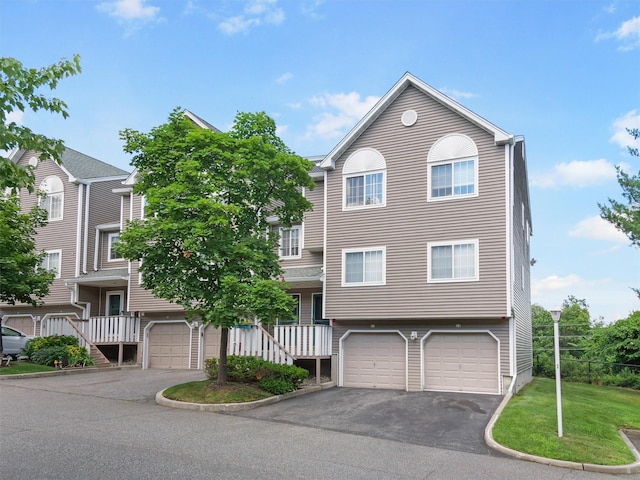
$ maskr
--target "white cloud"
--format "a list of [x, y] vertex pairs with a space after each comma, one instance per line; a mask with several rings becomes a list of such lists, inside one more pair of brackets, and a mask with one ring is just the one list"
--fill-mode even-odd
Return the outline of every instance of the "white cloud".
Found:
[[640, 148], [640, 138], [636, 140], [628, 133], [626, 129], [640, 129], [640, 114], [635, 109], [616, 119], [613, 123], [613, 127], [614, 133], [610, 139], [610, 141], [616, 143], [626, 149], [627, 146], [638, 148]]
[[279, 25], [283, 23], [286, 17], [283, 9], [277, 6], [277, 0], [251, 0], [245, 4], [242, 14], [233, 16], [219, 22], [218, 27], [222, 32], [231, 35], [239, 33], [246, 33], [254, 27], [264, 24]]
[[19, 125], [22, 125], [23, 123], [24, 116], [24, 112], [19, 110], [15, 110], [10, 112], [6, 115], [5, 121], [5, 125], [6, 124], [13, 122]]
[[574, 237], [608, 241], [626, 245], [629, 243], [627, 236], [618, 230], [610, 223], [598, 216], [592, 216], [581, 221], [569, 232], [569, 236]]
[[289, 72], [286, 72], [286, 73], [277, 78], [276, 81], [279, 84], [283, 84], [290, 80], [292, 77], [293, 79], [293, 74]]
[[605, 159], [600, 159], [596, 160], [582, 161], [575, 160], [554, 165], [551, 172], [543, 173], [531, 173], [531, 183], [532, 187], [549, 188], [564, 186], [575, 187], [585, 187], [602, 183], [616, 178], [616, 167]]
[[571, 274], [564, 277], [553, 275], [540, 280], [532, 280], [531, 289], [532, 296], [541, 295], [554, 292], [558, 292], [579, 286], [584, 285], [585, 281], [579, 276], [575, 274]]
[[328, 109], [333, 111], [323, 112], [315, 117], [316, 123], [307, 127], [307, 131], [306, 138], [318, 137], [323, 138], [336, 138], [344, 135], [346, 129], [353, 127], [378, 101], [380, 97], [374, 96], [369, 96], [363, 99], [358, 92], [351, 92], [346, 94], [342, 93], [321, 95], [312, 97], [310, 100], [311, 105], [323, 109]]
[[155, 20], [160, 10], [159, 7], [144, 5], [148, 0], [118, 0], [114, 1], [100, 3], [97, 7], [99, 10], [107, 13], [111, 16], [119, 19], [125, 21], [139, 20], [146, 21], [150, 21]]
[[473, 98], [478, 96], [475, 94], [470, 92], [466, 92], [455, 89], [445, 87], [440, 89], [441, 92], [450, 97], [456, 100], [467, 99]]
[[598, 34], [595, 40], [599, 41], [613, 38], [617, 40], [621, 43], [619, 50], [628, 51], [640, 48], [640, 16], [636, 16], [622, 23], [618, 29], [612, 32], [606, 32]]

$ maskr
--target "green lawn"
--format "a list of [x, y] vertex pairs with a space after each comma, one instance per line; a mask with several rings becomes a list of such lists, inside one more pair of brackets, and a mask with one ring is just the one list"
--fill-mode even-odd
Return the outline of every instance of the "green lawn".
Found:
[[223, 387], [219, 386], [210, 380], [189, 382], [173, 386], [167, 389], [163, 393], [164, 397], [174, 400], [195, 403], [215, 404], [226, 403], [238, 403], [255, 401], [274, 396], [259, 387], [255, 384], [248, 384], [229, 382]]
[[575, 383], [562, 382], [563, 438], [557, 437], [557, 422], [555, 380], [536, 377], [531, 383], [513, 397], [494, 426], [493, 436], [496, 441], [504, 446], [526, 453], [561, 460], [604, 465], [622, 465], [634, 462], [635, 458], [618, 433], [619, 428], [640, 429], [640, 391]]
[[0, 367], [0, 375], [7, 375], [18, 374], [33, 373], [53, 371], [57, 369], [52, 367], [21, 361], [12, 361], [9, 367], [4, 366]]

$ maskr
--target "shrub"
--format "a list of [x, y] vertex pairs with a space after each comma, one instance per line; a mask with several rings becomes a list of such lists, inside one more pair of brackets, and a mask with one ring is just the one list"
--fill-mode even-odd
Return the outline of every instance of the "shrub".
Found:
[[22, 350], [22, 353], [30, 358], [32, 358], [35, 352], [42, 349], [51, 347], [66, 346], [68, 345], [73, 346], [79, 346], [78, 340], [79, 339], [73, 336], [53, 335], [55, 336], [40, 337], [36, 337], [29, 340], [27, 342]]
[[[280, 391], [284, 393], [297, 389], [308, 376], [308, 370], [292, 365], [281, 365], [266, 361], [255, 357], [235, 356], [227, 357], [228, 381], [258, 383], [263, 388], [271, 393], [278, 394], [274, 391]], [[219, 359], [216, 358], [206, 359], [204, 369], [207, 376], [210, 380], [216, 380], [219, 372]], [[274, 379], [277, 382], [269, 382]]]
[[281, 379], [271, 378], [264, 378], [259, 383], [260, 387], [266, 391], [274, 395], [279, 395], [290, 392], [296, 390], [296, 387], [291, 384], [291, 383]]
[[30, 358], [32, 362], [43, 365], [54, 366], [56, 362], [66, 365], [69, 363], [69, 359], [66, 345], [58, 345], [56, 346], [50, 346], [39, 349], [32, 354]]

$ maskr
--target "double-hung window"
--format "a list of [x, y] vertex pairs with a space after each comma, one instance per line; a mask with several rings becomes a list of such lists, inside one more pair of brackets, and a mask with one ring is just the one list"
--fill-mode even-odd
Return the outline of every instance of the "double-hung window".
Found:
[[349, 210], [373, 207], [382, 207], [386, 205], [386, 162], [381, 153], [372, 148], [362, 148], [350, 155], [343, 166], [343, 210]]
[[115, 247], [119, 240], [120, 234], [118, 233], [108, 233], [108, 261], [114, 261], [123, 259], [115, 252]]
[[342, 281], [342, 286], [377, 285], [384, 285], [386, 281], [386, 251], [385, 247], [372, 247], [374, 248], [352, 249], [347, 249], [343, 250], [343, 257], [342, 268], [343, 272]]
[[52, 251], [47, 251], [41, 263], [40, 267], [44, 269], [55, 273], [55, 278], [60, 278], [61, 262], [61, 250], [50, 250]]
[[478, 192], [478, 151], [474, 141], [465, 135], [454, 134], [443, 137], [435, 143], [429, 152], [427, 160], [428, 166], [428, 201], [477, 196]]
[[428, 243], [428, 282], [475, 281], [479, 279], [479, 269], [478, 254], [479, 244], [478, 240], [462, 240], [464, 241]]
[[54, 175], [44, 179], [40, 185], [40, 191], [43, 192], [44, 196], [40, 198], [40, 207], [47, 211], [47, 219], [50, 221], [61, 220], [63, 217], [64, 189], [63, 184], [60, 178]]
[[300, 225], [285, 229], [280, 229], [280, 244], [279, 253], [281, 258], [301, 258], [302, 240], [302, 230]]

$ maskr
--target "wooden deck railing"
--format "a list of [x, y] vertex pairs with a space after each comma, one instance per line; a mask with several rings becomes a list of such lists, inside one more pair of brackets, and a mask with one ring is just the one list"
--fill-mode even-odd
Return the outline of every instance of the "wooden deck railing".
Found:
[[74, 319], [73, 324], [69, 321], [67, 316], [52, 316], [43, 318], [41, 329], [41, 336], [62, 335], [69, 335], [78, 336], [75, 332], [76, 329], [93, 344], [114, 343], [136, 343], [140, 341], [140, 322], [139, 318], [133, 318], [126, 316], [115, 316], [93, 317], [87, 320]]
[[332, 341], [332, 327], [324, 325], [279, 325], [274, 327], [274, 338], [295, 357], [327, 357], [331, 355]]
[[249, 325], [241, 327], [233, 328], [229, 329], [229, 340], [228, 355], [251, 356], [255, 356], [274, 363], [283, 364], [293, 364], [294, 357], [272, 336], [260, 325]]

